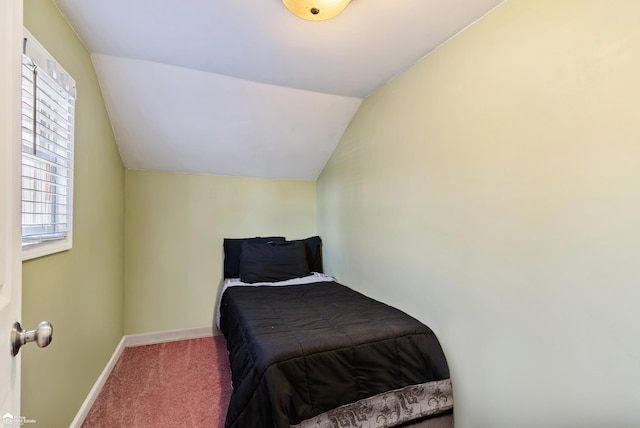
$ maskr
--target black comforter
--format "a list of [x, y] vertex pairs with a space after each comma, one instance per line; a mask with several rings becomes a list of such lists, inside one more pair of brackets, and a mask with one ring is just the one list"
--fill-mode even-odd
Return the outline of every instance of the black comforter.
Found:
[[220, 327], [226, 338], [232, 370], [233, 392], [226, 419], [225, 427], [287, 427], [336, 407], [394, 389], [449, 377], [448, 367], [438, 340], [428, 327], [403, 312], [367, 297], [335, 282], [277, 287], [233, 287], [226, 290], [222, 298]]

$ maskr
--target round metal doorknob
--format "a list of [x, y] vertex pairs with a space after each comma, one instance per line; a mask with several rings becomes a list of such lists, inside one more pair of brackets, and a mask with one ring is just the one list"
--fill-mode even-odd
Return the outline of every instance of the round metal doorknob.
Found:
[[36, 342], [39, 347], [45, 347], [49, 345], [52, 339], [53, 328], [50, 322], [46, 321], [42, 321], [38, 326], [36, 330], [23, 330], [19, 322], [15, 322], [12, 329], [11, 338], [11, 355], [16, 357], [22, 345], [31, 342]]

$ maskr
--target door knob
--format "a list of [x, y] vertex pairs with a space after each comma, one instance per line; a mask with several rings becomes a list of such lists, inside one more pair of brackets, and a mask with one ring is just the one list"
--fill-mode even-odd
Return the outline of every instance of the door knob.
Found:
[[11, 343], [11, 355], [15, 357], [18, 353], [22, 345], [24, 345], [29, 342], [36, 342], [39, 348], [45, 347], [49, 345], [52, 339], [53, 326], [47, 321], [43, 321], [38, 326], [36, 330], [23, 330], [19, 322], [15, 322], [13, 326], [10, 339]]

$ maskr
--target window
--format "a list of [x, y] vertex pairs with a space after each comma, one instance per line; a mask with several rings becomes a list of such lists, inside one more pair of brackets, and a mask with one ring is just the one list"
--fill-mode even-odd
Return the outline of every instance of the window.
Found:
[[22, 71], [22, 236], [23, 260], [34, 258], [70, 249], [72, 244], [73, 177], [75, 82], [37, 41], [32, 35], [25, 30]]

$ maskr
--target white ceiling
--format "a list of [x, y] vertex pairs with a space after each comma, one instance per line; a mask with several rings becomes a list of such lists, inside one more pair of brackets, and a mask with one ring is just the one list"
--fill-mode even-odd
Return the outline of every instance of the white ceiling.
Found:
[[119, 149], [127, 168], [256, 177], [313, 180], [317, 178], [356, 111], [362, 99], [496, 6], [505, 0], [353, 0], [341, 15], [326, 21], [305, 21], [291, 14], [279, 0], [53, 0], [90, 51], [103, 93]]

